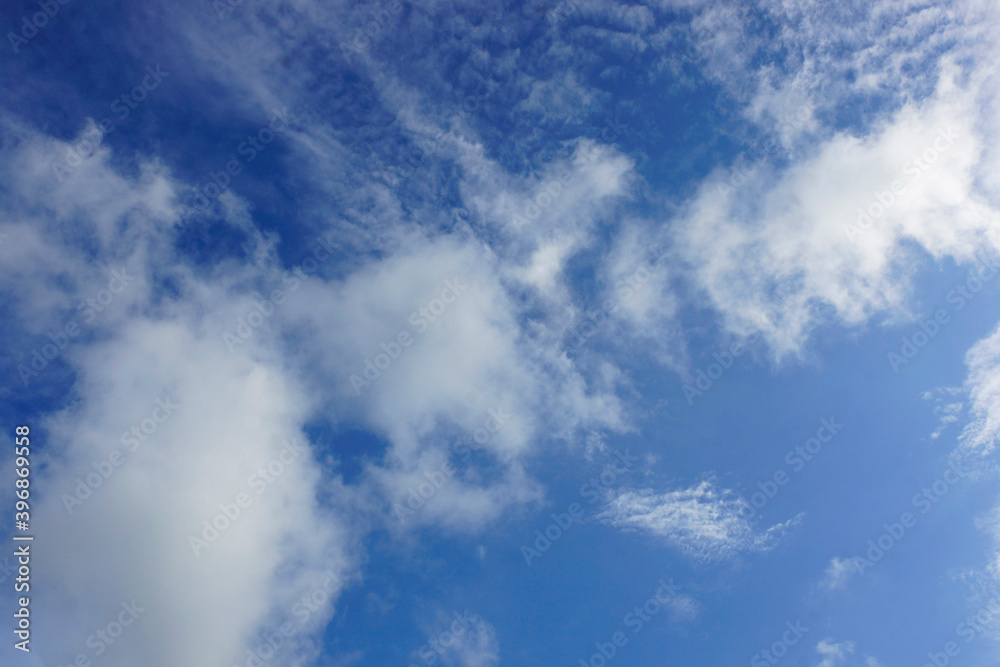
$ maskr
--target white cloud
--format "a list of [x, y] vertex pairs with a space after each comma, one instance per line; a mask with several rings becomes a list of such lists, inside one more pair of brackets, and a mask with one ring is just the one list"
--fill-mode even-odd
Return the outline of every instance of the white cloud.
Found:
[[467, 611], [447, 613], [439, 611], [432, 615], [429, 621], [422, 622], [429, 641], [414, 651], [414, 663], [417, 658], [430, 665], [440, 660], [441, 664], [451, 667], [493, 667], [500, 664], [500, 648], [495, 628], [480, 615]]
[[[972, 469], [970, 476], [994, 480], [998, 470], [994, 454], [1000, 432], [1000, 338], [1000, 324], [988, 336], [978, 342], [967, 352], [965, 360], [968, 368], [964, 389], [968, 393], [970, 421], [966, 425], [959, 440], [959, 445], [955, 453], [964, 460], [962, 464]], [[981, 567], [971, 567], [958, 576], [969, 584], [973, 592], [970, 598], [970, 606], [975, 609], [992, 608], [997, 598], [995, 591], [1000, 578], [1000, 503], [994, 502], [993, 507], [974, 520], [975, 527], [992, 539], [992, 548], [986, 556], [986, 564]], [[987, 609], [991, 615], [985, 626], [985, 632], [994, 637], [998, 636], [996, 619], [992, 617], [992, 610]]]
[[964, 393], [961, 387], [940, 387], [923, 393], [922, 398], [927, 401], [933, 401], [933, 408], [934, 414], [939, 416], [939, 425], [930, 435], [931, 439], [938, 439], [949, 425], [958, 421], [961, 414], [965, 407], [963, 403], [954, 399]]
[[[52, 545], [35, 559], [40, 583], [35, 600], [47, 611], [38, 623], [38, 639], [49, 648], [85, 652], [84, 640], [120, 602], [135, 599], [147, 611], [106, 657], [112, 664], [177, 664], [206, 661], [221, 665], [239, 658], [245, 638], [256, 630], [292, 620], [295, 601], [319, 586], [327, 569], [345, 572], [348, 534], [337, 518], [315, 504], [320, 478], [307, 441], [299, 428], [310, 402], [277, 368], [220, 352], [218, 337], [197, 336], [185, 322], [132, 322], [117, 338], [87, 349], [78, 365], [80, 402], [50, 421], [48, 437], [63, 447], [61, 461], [52, 461], [44, 484], [53, 491], [36, 509], [36, 523]], [[93, 469], [92, 462], [107, 461], [113, 450], [124, 453], [126, 461], [69, 515], [63, 501]], [[119, 436], [149, 415], [159, 397], [178, 403], [179, 408], [132, 454]], [[202, 522], [217, 521], [218, 537], [202, 547], [191, 548], [191, 536], [214, 538]], [[328, 604], [301, 629], [300, 640], [319, 627], [330, 610]], [[304, 450], [295, 457], [283, 450], [284, 441], [298, 440]], [[270, 466], [273, 482], [253, 476], [256, 469]], [[235, 514], [234, 506], [242, 492], [252, 503]], [[332, 581], [325, 598], [335, 598], [344, 582]], [[228, 508], [229, 519], [218, 520], [221, 504]], [[149, 564], [158, 563], [156, 577], [150, 577]], [[182, 634], [186, 642], [171, 641]]]
[[[616, 391], [621, 380], [615, 368], [605, 363], [587, 380], [560, 351], [556, 332], [526, 326], [510, 288], [512, 275], [530, 285], [565, 284], [564, 262], [582, 247], [605, 203], [625, 192], [631, 163], [612, 149], [589, 146], [591, 159], [570, 163], [573, 176], [543, 222], [526, 238], [567, 248], [533, 272], [499, 262], [495, 251], [471, 234], [458, 233], [446, 240], [413, 233], [389, 220], [381, 223], [388, 240], [379, 257], [342, 265], [345, 277], [325, 280], [326, 267], [291, 290], [276, 254], [276, 240], [257, 231], [245, 202], [225, 194], [226, 221], [245, 235], [249, 252], [203, 267], [189, 266], [174, 247], [181, 212], [176, 195], [189, 189], [155, 161], [141, 163], [138, 177], [124, 176], [111, 166], [109, 150], [101, 148], [60, 184], [49, 166], [70, 145], [21, 129], [25, 139], [4, 165], [7, 192], [23, 204], [2, 219], [2, 287], [19, 295], [14, 307], [21, 330], [41, 336], [75, 316], [77, 303], [107, 286], [109, 270], [122, 268], [137, 277], [58, 360], [76, 379], [73, 404], [45, 422], [54, 443], [44, 486], [58, 490], [36, 509], [37, 524], [59, 537], [58, 548], [39, 558], [38, 637], [64, 661], [89, 650], [84, 641], [121, 603], [136, 600], [144, 615], [106, 656], [107, 664], [218, 664], [244, 660], [262, 632], [296, 616], [296, 600], [320, 587], [331, 568], [347, 578], [358, 561], [360, 533], [369, 523], [373, 494], [389, 504], [403, 497], [430, 463], [439, 464], [457, 435], [475, 433], [493, 409], [510, 415], [483, 445], [484, 462], [474, 461], [421, 510], [420, 523], [461, 530], [478, 530], [509, 506], [540, 501], [543, 489], [525, 473], [522, 459], [534, 449], [540, 433], [569, 441], [582, 431], [628, 428]], [[256, 470], [281, 456], [285, 440], [305, 440], [303, 425], [318, 417], [362, 423], [391, 442], [385, 458], [368, 467], [357, 489], [342, 488], [333, 467], [306, 448], [258, 498], [249, 481]], [[168, 397], [184, 406], [70, 516], [59, 496], [119, 446], [121, 433], [146, 418], [158, 399]], [[316, 651], [311, 637], [326, 624], [344, 580], [337, 578], [320, 594], [323, 598], [286, 651], [304, 660]], [[253, 293], [269, 294], [283, 288], [287, 298], [231, 352], [222, 338], [255, 311]], [[358, 396], [349, 380], [405, 330], [414, 342]], [[189, 541], [242, 492], [254, 501], [196, 557]], [[493, 629], [484, 624], [453, 653], [469, 665], [495, 664], [498, 652]], [[466, 285], [452, 305], [418, 332], [410, 315], [439, 298], [446, 280]], [[293, 135], [309, 149], [328, 156], [331, 146], [299, 124]], [[480, 464], [501, 464], [500, 475], [481, 475]], [[156, 578], [148, 578], [148, 563], [164, 561]], [[559, 220], [573, 220], [580, 228], [560, 230]], [[542, 181], [519, 185], [528, 192]]]
[[832, 639], [828, 638], [820, 641], [817, 647], [817, 652], [824, 658], [816, 667], [834, 667], [838, 664], [847, 659], [848, 655], [853, 654], [855, 650], [855, 646], [854, 642], [848, 641], [835, 643]]
[[480, 531], [510, 506], [540, 503], [544, 498], [544, 488], [535, 480], [529, 477], [520, 465], [510, 465], [486, 486], [477, 466], [458, 463], [442, 468], [448, 452], [425, 449], [420, 462], [410, 469], [404, 468], [402, 464], [369, 467], [369, 475], [376, 486], [384, 495], [389, 506], [389, 525], [392, 529], [413, 528], [419, 526], [435, 526], [458, 530]]
[[443, 664], [455, 667], [493, 667], [500, 664], [500, 650], [497, 635], [493, 626], [481, 617], [476, 617], [469, 631], [458, 638], [455, 648], [442, 656]]
[[[809, 333], [814, 327], [833, 321], [851, 326], [862, 324], [878, 314], [893, 319], [909, 317], [909, 281], [923, 255], [970, 263], [981, 248], [1000, 248], [1000, 215], [976, 190], [975, 179], [984, 141], [977, 124], [978, 113], [974, 91], [961, 87], [955, 67], [946, 67], [931, 98], [903, 106], [892, 118], [864, 139], [840, 132], [817, 146], [809, 156], [780, 171], [761, 166], [739, 188], [720, 187], [714, 178], [705, 183], [676, 229], [679, 259], [690, 264], [693, 279], [723, 316], [726, 329], [743, 334], [759, 328], [777, 356], [801, 354]], [[859, 215], [859, 208], [871, 216], [871, 223]]]
[[702, 611], [703, 605], [693, 597], [685, 594], [674, 596], [667, 604], [670, 609], [670, 617], [673, 622], [681, 623], [685, 623], [694, 621]]
[[[439, 470], [458, 442], [472, 438], [482, 451], [424, 505], [416, 522], [478, 529], [509, 505], [541, 500], [541, 488], [524, 473], [522, 459], [533, 451], [539, 433], [569, 441], [591, 428], [625, 429], [625, 415], [615, 392], [618, 382], [613, 373], [603, 381], [588, 383], [562, 354], [552, 333], [521, 329], [519, 312], [499, 277], [496, 257], [473, 240], [428, 240], [414, 237], [407, 250], [361, 268], [341, 282], [308, 281], [281, 309], [281, 322], [300, 344], [288, 353], [301, 365], [310, 367], [317, 391], [330, 398], [330, 418], [359, 420], [392, 443], [384, 461], [369, 474], [390, 505], [403, 501], [413, 487], [420, 485], [425, 471]], [[495, 461], [506, 469], [487, 486], [474, 470]], [[499, 425], [491, 413], [504, 415]]]
[[969, 451], [983, 455], [992, 452], [1000, 435], [1000, 324], [990, 335], [973, 346], [966, 355], [966, 363], [968, 370], [966, 385], [970, 400], [970, 409], [973, 419], [965, 428], [962, 438], [964, 447]]
[[598, 518], [608, 524], [625, 530], [643, 532], [662, 539], [692, 558], [708, 561], [727, 559], [740, 553], [766, 551], [775, 547], [782, 536], [802, 520], [802, 515], [758, 533], [746, 516], [747, 502], [727, 490], [717, 490], [714, 479], [706, 479], [688, 488], [658, 493], [649, 489], [637, 491], [622, 490], [612, 497]]
[[[17, 327], [39, 334], [75, 321], [84, 332], [67, 341], [56, 362], [75, 373], [69, 402], [35, 423], [38, 488], [32, 519], [50, 546], [34, 556], [35, 637], [47, 660], [70, 663], [81, 653], [93, 658], [100, 645], [91, 636], [117, 619], [126, 605], [136, 620], [100, 652], [107, 665], [225, 664], [243, 660], [259, 639], [256, 634], [290, 620], [296, 631], [283, 650], [290, 664], [315, 652], [310, 636], [327, 623], [335, 600], [354, 569], [357, 538], [334, 506], [343, 495], [334, 479], [322, 477], [302, 426], [316, 406], [295, 373], [252, 340], [243, 353], [229, 354], [220, 336], [232, 317], [251, 308], [246, 294], [227, 295], [227, 288], [244, 270], [231, 264], [225, 280], [203, 279], [174, 258], [172, 225], [178, 222], [171, 195], [180, 189], [157, 164], [143, 164], [136, 178], [119, 175], [109, 165], [105, 149], [79, 165], [61, 187], [50, 171], [49, 161], [62, 155], [67, 145], [39, 135], [27, 135], [5, 169], [19, 176], [7, 182], [9, 201], [28, 202], [10, 210], [3, 230], [21, 242], [19, 253], [0, 256], [7, 276], [18, 262], [26, 296], [48, 294], [47, 298], [21, 301]], [[107, 288], [112, 268], [132, 275], [125, 287], [115, 285], [112, 303], [90, 320], [75, 305]], [[60, 375], [51, 365], [29, 380], [25, 392], [44, 387]], [[162, 292], [151, 276], [169, 277], [182, 299], [173, 299]], [[318, 602], [304, 617], [295, 613], [298, 599], [316, 593]], [[258, 486], [251, 475], [270, 466], [270, 481]], [[194, 553], [191, 536], [210, 539]], [[320, 492], [334, 499], [334, 505], [318, 506]], [[299, 441], [301, 449], [285, 450], [286, 441]], [[216, 522], [215, 532], [205, 531], [203, 521]], [[43, 261], [25, 262], [36, 252]], [[44, 253], [36, 240], [44, 234]], [[245, 507], [235, 504], [246, 493]]]
[[[253, 308], [250, 292], [283, 283], [273, 241], [254, 230], [246, 205], [226, 196], [227, 215], [256, 248], [251, 255], [192, 271], [173, 253], [176, 193], [187, 189], [154, 160], [142, 163], [135, 178], [116, 172], [104, 147], [59, 184], [49, 166], [68, 146], [49, 137], [31, 136], [4, 169], [4, 185], [29, 204], [3, 214], [0, 282], [24, 331], [43, 336], [74, 314], [77, 302], [104, 288], [110, 270], [124, 267], [138, 278], [61, 360], [77, 377], [74, 402], [48, 421], [55, 453], [45, 478], [49, 489], [72, 488], [80, 471], [103, 457], [161, 394], [175, 396], [183, 408], [69, 519], [56, 495], [45, 500], [36, 514], [61, 547], [39, 558], [41, 604], [54, 610], [37, 630], [54, 647], [71, 652], [121, 601], [135, 597], [149, 611], [107, 657], [111, 664], [212, 664], [239, 658], [254, 633], [290, 615], [294, 596], [314, 589], [330, 562], [350, 571], [358, 550], [349, 491], [309, 453], [302, 456], [204, 554], [190, 561], [186, 536], [245, 486], [254, 466], [271, 460], [314, 417], [360, 422], [390, 442], [385, 457], [366, 468], [357, 497], [367, 520], [372, 496], [390, 506], [445, 462], [457, 435], [475, 432], [490, 409], [503, 408], [511, 418], [484, 443], [482, 455], [502, 469], [488, 477], [473, 462], [435, 492], [414, 522], [477, 531], [512, 505], [538, 502], [544, 491], [524, 470], [544, 435], [571, 442], [587, 432], [630, 427], [626, 408], [617, 395], [627, 379], [607, 359], [572, 360], [560, 352], [560, 332], [594, 304], [580, 300], [566, 272], [573, 261], [601, 243], [604, 224], [615, 228], [614, 250], [595, 272], [605, 295], [639, 267], [651, 225], [619, 221], [615, 205], [635, 195], [637, 158], [580, 136], [553, 147], [561, 156], [527, 174], [490, 153], [469, 119], [448, 108], [486, 63], [509, 76], [511, 108], [579, 116], [607, 99], [570, 68], [557, 78], [517, 75], [521, 62], [513, 53], [496, 57], [453, 43], [441, 50], [467, 58], [440, 98], [417, 93], [391, 75], [373, 48], [358, 56], [358, 71], [376, 83], [372, 95], [398, 116], [400, 130], [437, 161], [424, 167], [421, 195], [404, 204], [390, 163], [399, 149], [372, 139], [371, 173], [355, 174], [360, 159], [342, 144], [343, 135], [317, 117], [293, 123], [289, 153], [303, 163], [298, 175], [324, 194], [302, 208], [315, 220], [329, 217], [338, 201], [336, 235], [362, 252], [330, 277], [310, 279], [233, 355], [220, 338]], [[761, 327], [777, 356], [800, 353], [812, 329], [831, 319], [857, 326], [880, 314], [907, 316], [907, 282], [915, 255], [969, 261], [977, 244], [998, 245], [996, 120], [988, 120], [995, 87], [986, 75], [918, 62], [919, 49], [966, 37], [941, 8], [895, 10], [886, 2], [863, 14], [825, 9], [820, 3], [765, 3], [764, 11], [782, 19], [779, 44], [799, 65], [751, 70], [762, 45], [745, 27], [748, 10], [722, 3], [673, 2], [694, 17], [690, 27], [711, 77], [724, 84], [752, 123], [777, 136], [793, 161], [787, 168], [764, 164], [737, 193], [719, 194], [709, 181], [670, 226], [681, 263], [653, 276], [625, 303], [611, 331], [646, 341], [664, 364], [683, 364], [684, 344], [674, 319], [682, 305], [671, 287], [680, 275], [702, 290], [732, 332]], [[249, 5], [222, 23], [184, 19], [192, 68], [239, 98], [247, 115], [303, 97], [306, 90], [344, 85], [306, 58], [276, 67], [286, 49], [351, 39], [351, 26], [330, 7], [299, 1], [296, 22]], [[759, 531], [743, 516], [744, 502], [707, 481], [677, 491], [622, 491], [600, 517], [612, 526], [647, 532], [704, 561], [769, 549], [799, 518]], [[988, 452], [1000, 427], [995, 372], [999, 332], [969, 353], [969, 385], [976, 422], [965, 432], [968, 446]], [[853, 244], [842, 231], [878, 190], [904, 175], [906, 160], [953, 127], [956, 142]], [[676, 40], [653, 35], [656, 16], [644, 7], [602, 9], [594, 3], [586, 12], [611, 15], [614, 30], [581, 29], [576, 34], [625, 50], [674, 49]], [[823, 127], [850, 98], [844, 76], [854, 67], [862, 89], [896, 91], [881, 119], [863, 119], [860, 130]], [[408, 13], [410, 35], [509, 35], [514, 16], [496, 26], [458, 18], [442, 29], [442, 7]], [[487, 665], [499, 662], [496, 633], [484, 620], [446, 659], [456, 664]], [[415, 341], [357, 395], [349, 380], [402, 331]], [[444, 281], [459, 279], [469, 288], [425, 330], [414, 333], [409, 315], [439, 296]], [[781, 110], [804, 103], [816, 112], [795, 128], [776, 126]], [[332, 610], [326, 603], [302, 631], [301, 655]], [[443, 192], [455, 196], [476, 218], [466, 225], [441, 204]], [[865, 26], [871, 17], [904, 16], [884, 39]], [[542, 204], [527, 226], [512, 230], [511, 219]], [[552, 57], [575, 60], [571, 43], [557, 42]], [[164, 562], [159, 580], [148, 580], [143, 564]], [[827, 581], [840, 581], [844, 562], [833, 559]], [[838, 49], [852, 55], [824, 67], [822, 60]], [[180, 293], [176, 298], [159, 289], [165, 276]], [[444, 70], [430, 54], [426, 71]], [[318, 494], [338, 506], [321, 510]], [[978, 42], [996, 25], [985, 20]], [[825, 644], [834, 657], [846, 644]], [[436, 226], [454, 231], [443, 241]]]
[[[861, 658], [852, 659], [857, 647], [854, 641], [835, 642], [832, 638], [827, 638], [820, 641], [817, 647], [817, 652], [822, 656], [822, 660], [818, 663], [816, 667], [836, 667], [837, 665], [858, 664]], [[882, 663], [872, 656], [865, 656], [862, 663], [867, 667], [882, 667]]]
[[518, 109], [540, 113], [544, 117], [550, 116], [559, 119], [574, 115], [582, 109], [593, 105], [594, 92], [583, 87], [576, 79], [576, 75], [573, 70], [567, 70], [560, 76], [549, 81], [541, 81], [537, 80], [531, 83], [531, 91], [527, 98], [518, 104]]
[[847, 581], [858, 571], [851, 559], [842, 559], [838, 557], [834, 557], [829, 564], [821, 581], [821, 586], [827, 590], [833, 590], [845, 588]]
[[[607, 313], [614, 326], [608, 327], [622, 349], [634, 349], [637, 343], [642, 345], [665, 366], [677, 369], [684, 368], [687, 358], [686, 342], [679, 318], [681, 301], [673, 289], [673, 281], [676, 277], [668, 247], [660, 238], [660, 232], [638, 224], [623, 224], [614, 246], [606, 257], [602, 268], [604, 287], [597, 301]], [[610, 310], [602, 305], [611, 302]]]

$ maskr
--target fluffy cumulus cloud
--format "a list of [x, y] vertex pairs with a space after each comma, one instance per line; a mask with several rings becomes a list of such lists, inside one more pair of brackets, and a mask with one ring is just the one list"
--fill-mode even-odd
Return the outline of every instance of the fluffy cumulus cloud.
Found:
[[[725, 61], [709, 58], [708, 69], [737, 96], [748, 101], [749, 115], [763, 132], [735, 162], [712, 173], [682, 213], [674, 231], [680, 261], [689, 263], [695, 288], [701, 290], [720, 313], [727, 329], [739, 334], [761, 331], [776, 356], [801, 354], [811, 330], [825, 323], [860, 325], [874, 318], [893, 320], [910, 316], [911, 275], [920, 263], [947, 258], [970, 264], [978, 252], [997, 248], [998, 194], [990, 166], [995, 161], [993, 113], [998, 87], [989, 63], [996, 46], [975, 24], [997, 26], [996, 10], [975, 3], [961, 4], [952, 12], [939, 7], [898, 7], [885, 3], [832, 10], [821, 3], [773, 4], [763, 8], [783, 26], [776, 41], [742, 41], [737, 26], [746, 21], [723, 4], [708, 5], [698, 19], [721, 27], [703, 51], [726, 54]], [[871, 116], [840, 124], [816, 121], [858, 106], [858, 94], [878, 101]], [[746, 57], [755, 52], [788, 62], [757, 68], [748, 80]], [[862, 16], [897, 20], [891, 32], [875, 31]], [[919, 75], [903, 76], [901, 66], [920, 62]], [[844, 76], [858, 77], [865, 85], [845, 85]], [[975, 66], [959, 65], [974, 57]]]
[[707, 479], [687, 488], [658, 493], [648, 489], [636, 491], [624, 490], [611, 497], [599, 519], [610, 525], [627, 530], [645, 533], [663, 540], [693, 559], [705, 561], [723, 560], [744, 553], [761, 552], [773, 549], [787, 532], [801, 521], [802, 515], [759, 532], [747, 516], [747, 502], [725, 489], [718, 489], [713, 479]]
[[[226, 305], [225, 287], [172, 263], [171, 234], [177, 218], [170, 202], [177, 185], [155, 164], [144, 165], [136, 178], [119, 174], [109, 164], [107, 151], [99, 151], [58, 186], [49, 167], [69, 146], [42, 136], [24, 133], [17, 153], [4, 167], [18, 176], [6, 182], [7, 234], [22, 241], [18, 258], [6, 256], [7, 276], [25, 287], [14, 306], [29, 342], [43, 352], [38, 359], [26, 348], [18, 375], [24, 393], [73, 371], [70, 403], [35, 426], [46, 433], [39, 484], [46, 489], [34, 507], [35, 527], [53, 537], [35, 560], [37, 605], [52, 612], [41, 615], [35, 628], [46, 660], [62, 663], [102, 654], [110, 664], [228, 663], [244, 660], [263, 634], [289, 621], [296, 629], [283, 647], [288, 664], [315, 653], [309, 637], [325, 623], [352, 567], [354, 537], [330, 505], [320, 506], [317, 495], [335, 490], [335, 480], [323, 479], [301, 425], [314, 406], [300, 381], [267, 352], [228, 354], [222, 339], [222, 323], [210, 313], [250, 306], [248, 302]], [[168, 272], [183, 300], [164, 295], [155, 280]], [[158, 563], [156, 577], [149, 577], [149, 563]], [[49, 294], [36, 300], [34, 290]]]
[[927, 99], [905, 105], [871, 134], [862, 138], [843, 131], [819, 143], [803, 159], [776, 173], [763, 165], [734, 186], [725, 172], [705, 184], [678, 228], [677, 237], [685, 259], [691, 263], [696, 283], [723, 314], [727, 328], [738, 333], [760, 331], [778, 355], [799, 353], [812, 328], [824, 323], [862, 324], [874, 316], [897, 317], [908, 315], [912, 267], [926, 257], [972, 263], [980, 250], [1000, 247], [996, 230], [1000, 214], [975, 188], [975, 176], [982, 154], [983, 138], [978, 127], [974, 93], [960, 86], [957, 69], [944, 70], [934, 93]]
[[[39, 529], [60, 537], [36, 564], [44, 582], [36, 598], [46, 607], [64, 610], [84, 609], [113, 618], [119, 603], [134, 601], [145, 610], [132, 631], [114, 648], [115, 661], [149, 661], [149, 655], [162, 655], [160, 664], [204, 660], [221, 664], [237, 658], [247, 632], [292, 620], [296, 600], [320, 585], [326, 571], [335, 576], [325, 599], [335, 597], [341, 586], [347, 533], [334, 515], [316, 505], [319, 477], [308, 442], [300, 430], [306, 398], [276, 367], [218, 353], [218, 337], [197, 337], [189, 327], [177, 322], [133, 322], [117, 337], [90, 348], [80, 363], [77, 390], [87, 399], [54, 417], [48, 433], [57, 447], [65, 447], [61, 461], [52, 464], [45, 483], [55, 490], [37, 510]], [[66, 612], [40, 626], [48, 647], [79, 648], [102, 619]], [[302, 630], [311, 632], [329, 611], [326, 604]], [[157, 578], [148, 577], [148, 562], [162, 562]], [[288, 576], [276, 575], [290, 561], [298, 564]], [[192, 641], [178, 644], [169, 639], [182, 634]], [[125, 400], [135, 396], [149, 397], [144, 401]]]

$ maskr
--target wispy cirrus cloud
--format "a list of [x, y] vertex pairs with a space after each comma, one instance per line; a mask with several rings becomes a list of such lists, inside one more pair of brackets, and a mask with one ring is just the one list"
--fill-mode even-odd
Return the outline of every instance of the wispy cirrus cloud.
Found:
[[742, 553], [764, 552], [774, 548], [782, 537], [802, 521], [803, 514], [760, 532], [746, 516], [747, 502], [726, 489], [718, 489], [714, 480], [709, 478], [687, 488], [657, 493], [652, 489], [620, 491], [610, 499], [598, 519], [607, 524], [628, 531], [634, 531], [650, 535], [663, 540], [686, 555], [698, 560], [709, 561], [724, 560]]

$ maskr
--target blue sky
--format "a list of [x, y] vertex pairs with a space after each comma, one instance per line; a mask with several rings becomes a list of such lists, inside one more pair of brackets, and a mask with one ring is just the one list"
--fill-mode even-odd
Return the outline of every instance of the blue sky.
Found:
[[[236, 1], [119, 4], [52, 0], [5, 5], [0, 63], [0, 421], [13, 449], [16, 426], [31, 428], [31, 652], [16, 650], [11, 633], [1, 648], [3, 665], [409, 666], [802, 665], [811, 667], [1000, 664], [1000, 515], [995, 447], [1000, 430], [1000, 84], [996, 72], [1000, 11], [990, 3], [687, 2], [603, 3], [588, 0], [348, 3]], [[10, 557], [0, 557], [0, 602], [8, 615], [18, 608]], [[14, 511], [15, 456], [3, 458], [3, 505]]]

